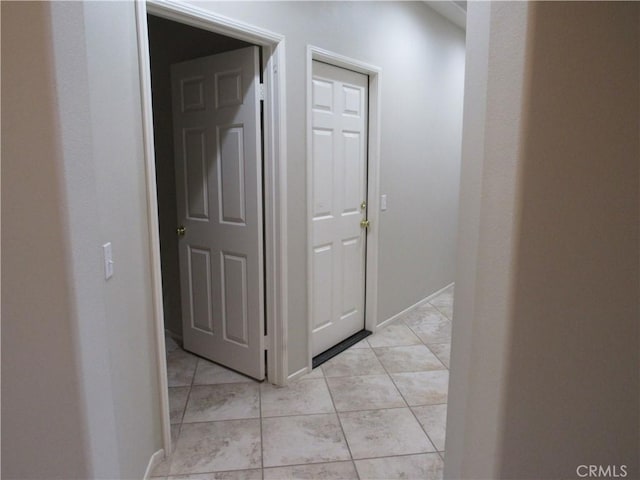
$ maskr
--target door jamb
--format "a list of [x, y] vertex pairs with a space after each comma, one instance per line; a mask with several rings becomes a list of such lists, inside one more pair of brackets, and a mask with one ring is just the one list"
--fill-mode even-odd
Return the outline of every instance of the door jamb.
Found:
[[265, 342], [267, 349], [267, 374], [271, 383], [282, 385], [287, 382], [287, 234], [286, 131], [285, 36], [275, 33], [173, 0], [149, 0], [135, 3], [141, 101], [143, 146], [146, 176], [147, 209], [153, 301], [153, 322], [157, 350], [156, 359], [159, 380], [164, 452], [167, 457], [171, 452], [171, 437], [169, 411], [168, 385], [165, 349], [157, 194], [151, 89], [151, 79], [147, 17], [148, 13], [178, 22], [262, 46], [266, 63], [262, 65], [265, 90], [264, 154], [265, 160], [264, 172], [265, 182], [263, 213], [266, 231], [264, 248], [266, 280], [265, 284], [267, 335]]
[[296, 377], [312, 371], [312, 366], [312, 259], [310, 248], [312, 241], [312, 201], [313, 183], [311, 126], [312, 122], [311, 108], [312, 104], [312, 61], [316, 60], [336, 66], [368, 75], [369, 79], [368, 139], [367, 198], [367, 217], [371, 223], [367, 236], [366, 268], [365, 315], [365, 328], [375, 333], [378, 322], [377, 302], [378, 280], [379, 220], [380, 147], [380, 128], [381, 84], [382, 68], [308, 44], [307, 48], [306, 77], [306, 147], [307, 159], [306, 163], [307, 173], [307, 275], [308, 363], [307, 368], [295, 373]]

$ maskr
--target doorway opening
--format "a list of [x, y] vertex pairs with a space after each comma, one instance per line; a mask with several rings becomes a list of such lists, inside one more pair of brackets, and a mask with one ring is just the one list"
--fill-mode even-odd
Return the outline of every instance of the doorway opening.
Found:
[[[224, 152], [244, 129], [244, 122], [238, 125], [230, 133], [227, 128], [218, 139], [215, 134], [221, 123], [213, 121], [220, 110], [212, 107], [217, 71], [210, 72], [218, 59], [233, 61], [239, 56], [259, 59], [260, 49], [246, 42], [196, 28], [148, 14], [153, 113], [154, 140], [165, 332], [186, 350], [262, 380], [264, 375], [264, 358], [260, 352], [259, 364], [244, 369], [235, 362], [244, 352], [222, 352], [224, 340], [216, 338], [222, 315], [221, 294], [225, 286], [228, 300], [227, 310], [248, 314], [249, 318], [231, 318], [246, 324], [229, 328], [228, 336], [242, 347], [247, 347], [247, 333], [240, 330], [255, 322], [263, 330], [264, 308], [246, 295], [253, 293], [262, 301], [263, 277], [263, 265], [256, 265], [263, 258], [254, 258], [254, 253], [224, 258], [222, 264], [218, 262], [224, 237], [233, 237], [234, 232], [214, 224], [219, 212], [231, 223], [230, 230], [238, 230], [238, 220], [244, 220], [248, 209], [252, 215], [252, 232], [240, 236], [247, 237], [256, 256], [262, 257], [263, 242], [262, 207], [261, 151], [254, 151], [243, 158], [216, 158], [216, 152]], [[236, 274], [236, 285], [227, 285], [217, 280], [221, 273]], [[241, 116], [236, 104], [227, 106], [221, 113], [227, 117]], [[251, 130], [260, 132], [260, 118], [244, 118]], [[245, 101], [249, 108], [243, 117], [260, 116], [259, 107]], [[261, 178], [251, 184], [244, 181], [246, 170]], [[246, 312], [248, 302], [236, 302], [235, 295], [252, 301], [253, 312]], [[257, 150], [261, 146], [261, 142], [245, 139], [244, 144]], [[241, 78], [228, 75], [227, 82], [241, 82]], [[243, 268], [248, 263], [253, 268], [248, 272]], [[258, 338], [258, 347], [262, 348], [262, 338]], [[249, 206], [243, 197], [250, 197]], [[233, 90], [233, 95], [245, 93]]]
[[311, 161], [313, 174], [311, 237], [311, 280], [313, 367], [315, 368], [371, 333], [364, 328], [366, 288], [365, 275], [367, 233], [369, 225], [366, 195], [367, 190], [368, 96], [368, 75], [313, 60], [312, 64], [311, 109]]
[[308, 331], [309, 371], [375, 332], [378, 326], [377, 310], [378, 258], [379, 167], [381, 68], [310, 45], [307, 49], [307, 185]]
[[[221, 296], [227, 300], [227, 313], [242, 321], [239, 330], [224, 330], [225, 338], [238, 344], [246, 339], [244, 328], [248, 328], [247, 301], [247, 288], [236, 288], [236, 302], [228, 294], [233, 288], [233, 281], [245, 287], [249, 277], [262, 284], [264, 290], [257, 307], [263, 311], [264, 325], [260, 325], [260, 364], [269, 383], [280, 384], [286, 383], [286, 283], [286, 189], [284, 94], [284, 38], [277, 34], [250, 26], [188, 5], [149, 1], [136, 4], [147, 183], [148, 216], [152, 254], [155, 330], [163, 423], [162, 427], [164, 450], [155, 456], [160, 458], [171, 453], [171, 428], [165, 340], [165, 324], [172, 337], [180, 340], [182, 313], [178, 261], [176, 266], [176, 241], [182, 232], [178, 220], [173, 160], [176, 143], [173, 131], [171, 80], [166, 71], [169, 64], [249, 49], [255, 61], [257, 76], [253, 93], [263, 98], [259, 105], [257, 125], [262, 127], [263, 136], [257, 138], [258, 160], [254, 174], [255, 186], [251, 186], [255, 199], [259, 247], [264, 255], [255, 264], [260, 266], [259, 275], [251, 277], [247, 268], [249, 261], [244, 252], [231, 252], [226, 256], [217, 254], [223, 261], [230, 287]], [[225, 151], [234, 153], [234, 137], [236, 158], [243, 147], [237, 140], [243, 133], [233, 121], [229, 126], [234, 132], [223, 132], [218, 143]], [[237, 194], [245, 186], [226, 190], [227, 220], [235, 220], [233, 208], [245, 209], [240, 213], [248, 213], [248, 205]], [[215, 76], [214, 81], [219, 92], [243, 91], [243, 79], [222, 75]], [[183, 106], [204, 93], [205, 85], [182, 91]], [[225, 172], [239, 184], [238, 177], [248, 178], [237, 170]], [[152, 92], [152, 70], [163, 70], [159, 78], [157, 72], [153, 81], [154, 90], [160, 87], [161, 92]], [[194, 151], [192, 146], [182, 142], [181, 149]], [[160, 53], [150, 43], [163, 45]], [[206, 271], [208, 262], [202, 262], [200, 271]], [[192, 261], [191, 272], [198, 272]], [[195, 305], [189, 298], [191, 312]], [[226, 101], [218, 94], [218, 101]], [[186, 195], [187, 203], [193, 199]], [[194, 248], [191, 253], [200, 253]]]

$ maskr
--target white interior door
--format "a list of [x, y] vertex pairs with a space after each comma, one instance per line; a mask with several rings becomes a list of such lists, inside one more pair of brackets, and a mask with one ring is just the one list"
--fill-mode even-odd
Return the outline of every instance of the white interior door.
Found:
[[364, 328], [366, 237], [366, 229], [360, 225], [367, 216], [366, 205], [368, 76], [313, 60], [312, 71], [311, 129], [312, 199], [311, 278], [312, 354], [316, 356]]
[[264, 379], [264, 332], [262, 210], [262, 187], [259, 88], [259, 52], [257, 46], [237, 50], [172, 65], [173, 112], [178, 215], [178, 225], [184, 227], [179, 245], [184, 347], [188, 350], [257, 379]]

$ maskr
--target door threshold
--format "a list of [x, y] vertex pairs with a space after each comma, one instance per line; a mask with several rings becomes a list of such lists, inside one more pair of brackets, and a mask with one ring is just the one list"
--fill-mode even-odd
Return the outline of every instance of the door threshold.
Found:
[[363, 329], [332, 347], [316, 356], [312, 360], [312, 367], [314, 369], [332, 358], [370, 335], [373, 332]]

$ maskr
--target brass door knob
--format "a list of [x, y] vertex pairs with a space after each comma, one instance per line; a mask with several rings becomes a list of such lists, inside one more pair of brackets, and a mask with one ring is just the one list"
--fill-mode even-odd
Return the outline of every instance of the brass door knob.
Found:
[[186, 232], [186, 228], [182, 225], [178, 227], [176, 231], [179, 236], [184, 236]]
[[360, 223], [360, 226], [365, 229], [368, 229], [370, 225], [370, 221], [367, 219], [362, 219]]

